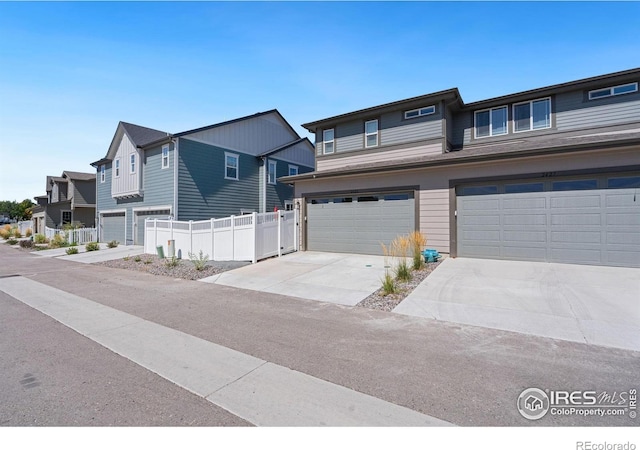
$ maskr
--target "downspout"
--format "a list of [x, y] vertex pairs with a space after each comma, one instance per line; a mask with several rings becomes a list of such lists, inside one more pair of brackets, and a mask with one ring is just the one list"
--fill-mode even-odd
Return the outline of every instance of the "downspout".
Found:
[[178, 218], [178, 174], [179, 138], [171, 139], [174, 145], [174, 177], [173, 210], [170, 212], [176, 221]]
[[262, 207], [260, 212], [265, 214], [267, 206], [266, 203], [267, 197], [266, 193], [267, 187], [267, 181], [268, 177], [267, 170], [267, 158], [264, 156], [261, 157], [262, 163], [262, 168], [261, 166], [262, 174], [262, 183], [260, 187], [260, 193], [262, 201]]

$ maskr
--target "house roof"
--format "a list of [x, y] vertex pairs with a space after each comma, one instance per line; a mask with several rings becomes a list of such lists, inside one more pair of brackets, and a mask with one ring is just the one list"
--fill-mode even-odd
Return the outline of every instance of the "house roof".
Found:
[[369, 117], [373, 114], [379, 114], [403, 108], [410, 109], [425, 106], [430, 103], [448, 99], [461, 101], [459, 92], [457, 88], [452, 88], [446, 90], [392, 102], [351, 112], [304, 124], [302, 126], [311, 132], [315, 133], [318, 128], [326, 128], [343, 121]]
[[305, 141], [307, 141], [310, 146], [310, 148], [313, 152], [314, 147], [313, 145], [307, 137], [298, 139], [286, 144], [270, 150], [261, 154], [255, 156], [260, 157], [266, 157], [284, 150]]
[[152, 142], [165, 138], [170, 135], [170, 133], [125, 122], [120, 121], [120, 123], [133, 143], [138, 147], [142, 147]]
[[63, 182], [66, 183], [69, 181], [65, 178], [56, 176], [47, 176], [46, 179], [46, 191], [48, 192], [52, 190], [52, 188], [53, 182], [57, 182], [59, 183]]
[[459, 164], [487, 160], [496, 160], [550, 154], [558, 154], [584, 150], [601, 149], [603, 143], [607, 143], [607, 148], [640, 146], [640, 128], [618, 133], [598, 133], [586, 136], [578, 135], [559, 137], [550, 137], [545, 140], [539, 139], [524, 140], [517, 142], [510, 141], [508, 145], [495, 144], [478, 146], [472, 148], [440, 154], [401, 159], [392, 162], [386, 161], [349, 165], [334, 169], [310, 172], [295, 176], [281, 177], [282, 182], [289, 183], [310, 179], [376, 172], [403, 170]]
[[75, 172], [71, 171], [64, 171], [62, 175], [66, 175], [68, 179], [77, 180], [89, 181], [97, 179], [96, 178], [96, 174], [94, 173]]

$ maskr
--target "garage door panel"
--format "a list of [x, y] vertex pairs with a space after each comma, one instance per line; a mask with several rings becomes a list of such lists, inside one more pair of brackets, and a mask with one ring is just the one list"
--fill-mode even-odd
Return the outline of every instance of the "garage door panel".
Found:
[[546, 243], [547, 239], [547, 231], [532, 231], [524, 232], [520, 230], [514, 231], [504, 230], [503, 233], [502, 238], [506, 243], [513, 242], [525, 242]]
[[640, 246], [640, 232], [636, 231], [631, 231], [627, 232], [609, 232], [606, 234], [607, 244], [619, 244], [633, 246], [635, 245]]
[[554, 244], [560, 243], [581, 244], [600, 244], [602, 240], [600, 231], [582, 231], [575, 230], [571, 231], [551, 231], [551, 242]]
[[[546, 214], [504, 214], [503, 221], [503, 225], [507, 226], [514, 225], [539, 226], [546, 226], [547, 217]], [[499, 225], [500, 223], [500, 216], [496, 216], [499, 220], [494, 224]]]
[[532, 198], [507, 198], [503, 199], [502, 205], [502, 209], [507, 210], [525, 210], [529, 211], [538, 209], [545, 210], [547, 205], [547, 199], [544, 197], [534, 197]]
[[551, 214], [551, 225], [573, 225], [590, 226], [588, 225], [600, 226], [601, 220], [601, 211], [591, 213], [583, 213], [581, 214], [577, 213], [571, 214], [559, 213], [555, 213]]
[[538, 261], [545, 261], [546, 255], [546, 247], [542, 247], [510, 246], [504, 246], [502, 254], [503, 257], [521, 260]]
[[125, 243], [125, 212], [121, 213], [114, 213], [102, 214], [100, 218], [101, 234], [101, 241], [104, 242], [116, 241], [121, 243]]
[[[556, 209], [585, 208], [595, 208], [599, 209], [601, 206], [601, 194], [595, 194], [588, 195], [582, 194], [573, 196], [569, 193], [565, 192], [562, 196], [551, 198], [551, 208]], [[560, 195], [557, 192], [556, 195]]]

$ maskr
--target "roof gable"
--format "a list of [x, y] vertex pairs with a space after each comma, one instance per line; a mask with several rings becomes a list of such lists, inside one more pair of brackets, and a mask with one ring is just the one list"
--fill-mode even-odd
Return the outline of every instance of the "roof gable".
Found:
[[141, 147], [170, 136], [170, 133], [133, 124], [120, 121], [117, 128], [108, 150], [105, 160], [112, 160], [116, 153], [123, 136], [126, 135], [135, 147]]

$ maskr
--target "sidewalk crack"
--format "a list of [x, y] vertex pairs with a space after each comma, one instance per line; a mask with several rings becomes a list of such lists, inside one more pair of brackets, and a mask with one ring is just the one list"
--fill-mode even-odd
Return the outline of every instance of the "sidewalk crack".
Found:
[[219, 388], [204, 396], [205, 399], [218, 392], [235, 383], [249, 375], [262, 367], [267, 364], [268, 364], [268, 361], [264, 361], [263, 363], [257, 366], [256, 367], [237, 378], [227, 383]]

